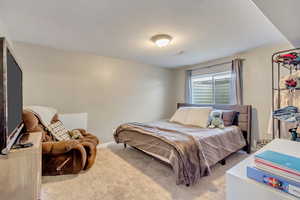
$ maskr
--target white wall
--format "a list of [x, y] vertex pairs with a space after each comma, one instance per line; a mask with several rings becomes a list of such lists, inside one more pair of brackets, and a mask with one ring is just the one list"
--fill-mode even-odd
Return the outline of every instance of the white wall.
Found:
[[173, 96], [173, 87], [172, 70], [160, 68], [152, 66], [129, 61], [83, 53], [64, 51], [46, 47], [16, 42], [14, 45], [15, 53], [22, 65], [24, 77], [24, 104], [29, 106], [33, 104], [51, 106], [56, 108], [63, 113], [74, 113], [87, 112], [89, 120], [88, 123], [88, 129], [99, 137], [100, 140], [105, 142], [112, 141], [113, 129], [122, 123], [133, 121], [137, 121], [141, 122], [155, 120], [170, 117], [176, 105]]
[[176, 97], [177, 102], [184, 102], [184, 92], [185, 70], [191, 68], [207, 66], [228, 61], [232, 60], [235, 57], [245, 58], [243, 70], [244, 100], [244, 104], [251, 104], [253, 107], [253, 118], [252, 131], [254, 139], [262, 138], [260, 139], [267, 138], [267, 131], [269, 118], [271, 110], [271, 102], [272, 104], [271, 91], [272, 93], [271, 86], [272, 82], [271, 81], [271, 56], [274, 52], [291, 48], [293, 48], [293, 46], [287, 43], [288, 44], [283, 44], [267, 46], [257, 48], [228, 57], [215, 60], [193, 66], [185, 67], [177, 70], [176, 77]]
[[4, 37], [4, 36], [6, 32], [4, 26], [4, 25], [1, 20], [0, 18], [0, 37]]
[[0, 20], [0, 37], [4, 37], [9, 40], [7, 41], [11, 44], [10, 38], [8, 34], [7, 28], [6, 27], [3, 23], [1, 19]]
[[21, 62], [24, 73], [24, 105], [34, 104], [52, 106], [58, 108], [60, 112], [66, 113], [81, 112], [87, 112], [89, 116], [88, 128], [97, 135], [102, 141], [112, 141], [112, 130], [120, 124], [129, 121], [150, 121], [170, 117], [176, 108], [175, 102], [184, 102], [184, 90], [185, 70], [191, 68], [205, 66], [231, 60], [235, 57], [245, 58], [243, 74], [244, 84], [244, 103], [253, 105], [253, 135], [255, 139], [267, 137], [267, 130], [270, 113], [271, 103], [271, 55], [276, 51], [284, 49], [293, 48], [290, 44], [284, 44], [260, 47], [228, 57], [215, 60], [193, 66], [185, 67], [178, 69], [165, 69], [139, 63], [89, 54], [64, 51], [40, 46], [21, 43], [14, 43], [15, 53]]

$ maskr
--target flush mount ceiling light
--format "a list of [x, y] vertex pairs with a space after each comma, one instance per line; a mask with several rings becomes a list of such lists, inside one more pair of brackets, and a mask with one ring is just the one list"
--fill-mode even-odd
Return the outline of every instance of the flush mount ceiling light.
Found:
[[168, 46], [171, 42], [172, 41], [172, 37], [170, 35], [164, 34], [161, 34], [157, 35], [153, 35], [155, 36], [151, 37], [151, 41], [157, 45], [159, 47], [164, 47]]

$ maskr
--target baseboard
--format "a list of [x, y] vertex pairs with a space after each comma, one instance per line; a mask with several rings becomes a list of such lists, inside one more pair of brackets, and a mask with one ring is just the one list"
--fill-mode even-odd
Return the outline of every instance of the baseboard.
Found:
[[102, 143], [98, 145], [97, 144], [97, 149], [103, 148], [107, 148], [109, 145], [114, 144], [116, 143], [113, 141], [109, 141], [111, 142]]

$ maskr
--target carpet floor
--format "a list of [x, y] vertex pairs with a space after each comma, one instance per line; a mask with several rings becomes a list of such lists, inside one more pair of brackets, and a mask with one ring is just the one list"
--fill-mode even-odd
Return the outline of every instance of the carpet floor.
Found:
[[122, 145], [112, 144], [105, 148], [99, 148], [97, 158], [94, 166], [89, 171], [76, 175], [70, 175], [50, 177], [43, 177], [41, 200], [135, 200], [225, 200], [225, 171], [247, 157], [247, 154], [239, 152], [229, 157], [225, 166], [218, 164], [212, 168], [212, 175], [202, 178], [199, 184], [188, 187], [181, 185], [176, 185], [172, 169], [168, 166], [153, 158], [139, 151], [132, 148], [128, 148], [124, 149]]

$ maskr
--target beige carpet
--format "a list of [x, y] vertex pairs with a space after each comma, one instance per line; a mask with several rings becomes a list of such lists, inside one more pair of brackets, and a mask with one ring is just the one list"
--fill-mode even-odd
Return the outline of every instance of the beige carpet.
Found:
[[176, 185], [172, 169], [166, 165], [134, 149], [130, 148], [124, 149], [122, 145], [113, 144], [105, 148], [99, 149], [97, 160], [93, 168], [86, 172], [79, 175], [73, 175], [50, 177], [43, 177], [42, 194], [42, 200], [168, 200], [172, 199], [179, 200], [221, 200], [225, 199], [225, 171], [233, 166], [248, 156], [243, 153], [236, 153], [227, 160], [226, 167], [219, 164], [212, 169], [213, 173], [212, 176], [204, 177], [199, 184], [193, 186], [187, 187], [183, 185]]

